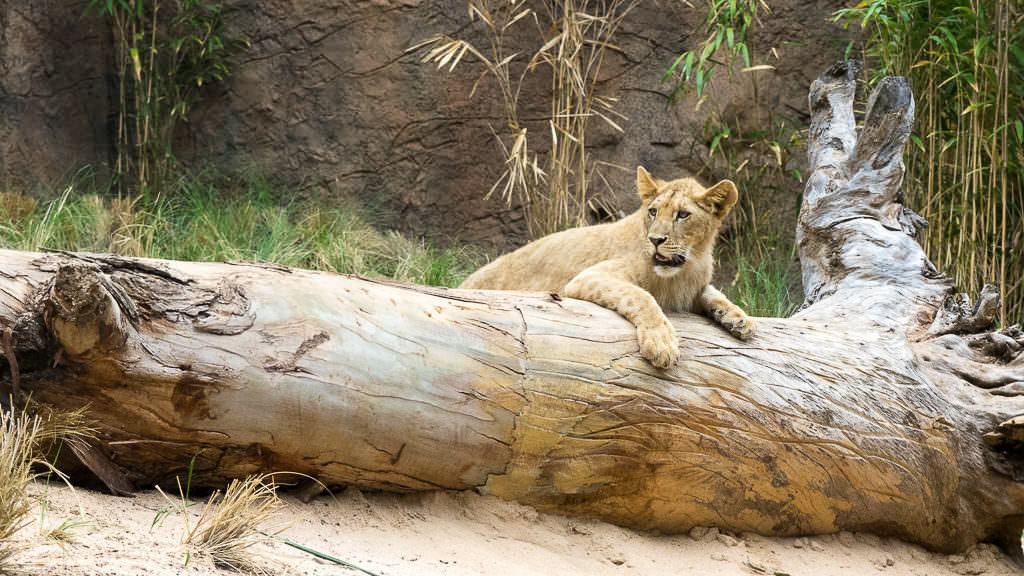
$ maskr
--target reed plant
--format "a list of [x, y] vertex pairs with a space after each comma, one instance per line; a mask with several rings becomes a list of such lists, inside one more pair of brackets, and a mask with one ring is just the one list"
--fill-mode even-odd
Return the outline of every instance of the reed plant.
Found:
[[1024, 246], [1024, 3], [1019, 0], [863, 0], [853, 7], [837, 11], [834, 19], [864, 28], [865, 38], [862, 50], [871, 84], [886, 75], [908, 76], [916, 99], [916, 124], [906, 156], [906, 202], [931, 223], [923, 232], [922, 245], [938, 269], [951, 275], [960, 288], [975, 292], [985, 283], [997, 283], [1003, 296], [999, 319], [1003, 325], [1019, 321], [1024, 313], [1024, 252], [1016, 248]]
[[[589, 209], [594, 205], [587, 186], [597, 168], [589, 159], [586, 147], [587, 124], [595, 118], [618, 130], [624, 117], [614, 110], [615, 98], [597, 93], [597, 83], [608, 52], [615, 49], [612, 38], [638, 0], [544, 0], [536, 10], [526, 6], [524, 0], [468, 0], [470, 23], [479, 23], [484, 29], [489, 45], [483, 49], [463, 39], [440, 33], [412, 47], [409, 51], [424, 51], [423, 61], [451, 71], [468, 56], [481, 63], [482, 72], [472, 90], [488, 75], [495, 81], [503, 102], [506, 127], [496, 133], [507, 166], [487, 195], [499, 190], [507, 204], [517, 199], [525, 209], [530, 237], [537, 238], [563, 229], [586, 224]], [[520, 112], [519, 100], [527, 75], [539, 68], [550, 72], [551, 105], [546, 127], [540, 136], [546, 139], [546, 160], [540, 159]], [[511, 46], [513, 29], [530, 24], [535, 27], [538, 41], [533, 47]]]
[[171, 147], [175, 130], [180, 122], [187, 121], [189, 112], [198, 99], [203, 86], [223, 79], [229, 73], [228, 60], [248, 44], [228, 34], [224, 17], [225, 5], [224, 0], [90, 0], [88, 7], [108, 19], [111, 27], [118, 80], [118, 114], [116, 132], [115, 180], [120, 194], [140, 193], [169, 179], [175, 159]]
[[804, 151], [805, 129], [791, 119], [773, 115], [765, 127], [752, 127], [745, 130], [737, 122], [725, 123], [719, 111], [711, 110], [704, 139], [708, 142], [710, 157], [704, 171], [724, 174], [735, 182], [739, 191], [739, 200], [729, 217], [727, 228], [723, 232], [718, 253], [724, 272], [719, 281], [728, 296], [750, 314], [757, 316], [787, 317], [796, 311], [803, 299], [799, 263], [796, 257], [793, 217], [799, 210], [801, 172], [791, 166], [790, 158]]

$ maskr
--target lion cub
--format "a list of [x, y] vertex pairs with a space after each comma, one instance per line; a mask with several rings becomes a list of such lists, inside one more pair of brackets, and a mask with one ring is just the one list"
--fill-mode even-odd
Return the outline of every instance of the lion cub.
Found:
[[710, 284], [713, 272], [712, 249], [722, 221], [737, 201], [737, 189], [731, 181], [725, 180], [707, 189], [690, 177], [666, 182], [655, 178], [642, 167], [637, 168], [637, 190], [642, 202], [641, 209], [617, 222], [570, 229], [544, 237], [490, 263], [474, 273], [462, 283], [461, 288], [549, 291], [593, 302], [616, 311], [635, 325], [641, 354], [657, 367], [665, 368], [675, 363], [678, 356], [678, 342], [673, 328], [663, 312], [690, 311], [705, 313], [741, 340], [754, 336], [754, 321]]

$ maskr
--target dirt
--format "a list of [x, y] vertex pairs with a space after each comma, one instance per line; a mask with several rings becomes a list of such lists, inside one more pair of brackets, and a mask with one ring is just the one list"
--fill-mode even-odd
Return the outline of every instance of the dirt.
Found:
[[[879, 574], [918, 576], [975, 575], [991, 576], [1017, 574], [1020, 570], [994, 546], [983, 544], [959, 555], [935, 554], [908, 543], [862, 534], [843, 533], [805, 538], [768, 538], [751, 534], [729, 534], [698, 527], [688, 535], [660, 535], [633, 531], [601, 522], [543, 514], [529, 507], [473, 493], [371, 494], [352, 489], [335, 496], [322, 496], [306, 504], [285, 493], [279, 519], [280, 536], [382, 575], [538, 575], [549, 574], [632, 575], [698, 574], [732, 575], [816, 576]], [[156, 491], [143, 492], [132, 498], [116, 497], [81, 489], [36, 484], [32, 493], [46, 503], [45, 517], [38, 506], [32, 522], [17, 535], [29, 548], [15, 559], [25, 573], [59, 575], [120, 575], [229, 574], [195, 549], [181, 543], [187, 526], [184, 515], [172, 514], [158, 520], [158, 513], [169, 501]], [[254, 562], [270, 573], [299, 575], [358, 574], [275, 540], [257, 544], [251, 551]], [[82, 523], [66, 531], [69, 536], [63, 543], [44, 535], [66, 521]], [[189, 508], [190, 525], [194, 525], [203, 506]]]

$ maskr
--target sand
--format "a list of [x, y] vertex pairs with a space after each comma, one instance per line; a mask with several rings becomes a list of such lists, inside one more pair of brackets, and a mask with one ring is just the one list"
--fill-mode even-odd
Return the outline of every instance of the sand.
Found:
[[[809, 538], [767, 538], [749, 534], [724, 534], [715, 529], [696, 529], [688, 535], [668, 536], [642, 533], [600, 522], [539, 513], [530, 507], [472, 493], [438, 493], [403, 495], [362, 493], [352, 489], [334, 497], [322, 496], [306, 504], [285, 493], [279, 517], [286, 527], [281, 536], [386, 576], [463, 575], [503, 576], [556, 574], [615, 575], [764, 575], [819, 576], [876, 574], [925, 576], [1021, 574], [1020, 568], [993, 546], [982, 544], [962, 555], [932, 554], [914, 545], [864, 534], [843, 533]], [[16, 538], [29, 547], [15, 558], [24, 573], [44, 575], [124, 575], [231, 574], [181, 542], [186, 522], [181, 513], [170, 515], [154, 526], [154, 519], [168, 501], [154, 490], [129, 498], [115, 497], [87, 490], [37, 484], [31, 488], [35, 497], [46, 500], [45, 517], [37, 505], [32, 522]], [[337, 566], [273, 540], [252, 547], [253, 558], [269, 573], [299, 575], [357, 575], [361, 573]], [[46, 534], [66, 521], [82, 523], [65, 531], [67, 537], [58, 541]], [[202, 506], [190, 508], [193, 523]]]

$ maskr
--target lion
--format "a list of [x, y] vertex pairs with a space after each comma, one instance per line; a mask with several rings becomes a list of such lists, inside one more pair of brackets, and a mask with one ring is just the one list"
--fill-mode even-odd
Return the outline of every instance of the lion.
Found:
[[738, 193], [734, 182], [724, 180], [707, 189], [692, 178], [682, 178], [666, 182], [656, 178], [641, 166], [637, 168], [636, 188], [642, 204], [637, 211], [619, 221], [570, 229], [546, 236], [495, 260], [473, 273], [459, 288], [546, 291], [593, 302], [618, 312], [635, 326], [641, 355], [658, 368], [668, 368], [678, 359], [678, 339], [664, 312], [690, 311], [705, 314], [742, 341], [754, 336], [755, 323], [746, 313], [710, 284], [713, 273], [713, 247], [721, 224], [737, 201]]

